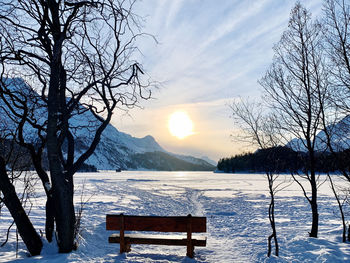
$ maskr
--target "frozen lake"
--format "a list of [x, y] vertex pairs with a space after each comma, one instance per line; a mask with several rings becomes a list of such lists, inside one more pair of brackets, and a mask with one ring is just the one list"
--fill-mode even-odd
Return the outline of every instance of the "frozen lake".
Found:
[[[269, 200], [266, 178], [260, 174], [216, 174], [208, 172], [175, 172], [128, 171], [122, 172], [79, 173], [75, 176], [76, 204], [79, 204], [82, 189], [84, 184], [83, 200], [87, 202], [84, 206], [82, 226], [82, 236], [79, 249], [68, 255], [58, 255], [54, 245], [45, 243], [42, 256], [34, 258], [26, 258], [22, 244], [20, 245], [19, 262], [33, 262], [39, 259], [48, 262], [350, 262], [350, 244], [341, 244], [341, 222], [334, 198], [329, 188], [329, 182], [322, 183], [319, 190], [320, 230], [318, 239], [307, 238], [311, 225], [311, 211], [297, 183], [291, 184], [288, 176], [280, 175], [279, 182], [287, 188], [277, 194], [276, 205], [276, 216], [278, 236], [280, 243], [280, 258], [267, 258], [267, 236], [271, 233], [267, 215]], [[136, 215], [182, 215], [207, 216], [207, 246], [195, 248], [195, 261], [185, 257], [186, 247], [133, 245], [131, 252], [125, 255], [118, 255], [119, 244], [108, 244], [108, 236], [113, 232], [105, 230], [105, 217], [106, 213], [120, 213]], [[44, 195], [39, 184], [40, 193], [37, 194], [31, 214], [31, 218], [38, 230], [43, 230], [44, 212], [43, 208], [45, 200]], [[0, 263], [15, 260], [15, 236], [12, 232], [9, 244], [0, 249]], [[1, 216], [0, 232], [2, 236], [10, 219], [6, 210]]]

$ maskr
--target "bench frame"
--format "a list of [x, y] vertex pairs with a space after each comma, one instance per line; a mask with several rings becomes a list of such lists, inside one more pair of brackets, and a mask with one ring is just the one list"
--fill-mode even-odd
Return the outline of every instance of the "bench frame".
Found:
[[[106, 217], [106, 230], [118, 230], [120, 231], [119, 235], [114, 234], [109, 237], [109, 243], [120, 243], [120, 253], [129, 252], [131, 251], [131, 244], [146, 244], [169, 245], [187, 246], [187, 251], [186, 255], [192, 259], [194, 256], [194, 246], [206, 246], [206, 239], [196, 239], [192, 237], [192, 233], [206, 233], [206, 217], [192, 217], [190, 214], [186, 217], [182, 216], [174, 217], [144, 216], [116, 215], [108, 214]], [[166, 232], [186, 232], [188, 236], [177, 238], [169, 238], [169, 236], [157, 236], [157, 238], [152, 238], [152, 235], [140, 238], [134, 235], [126, 235], [124, 231], [143, 231]]]

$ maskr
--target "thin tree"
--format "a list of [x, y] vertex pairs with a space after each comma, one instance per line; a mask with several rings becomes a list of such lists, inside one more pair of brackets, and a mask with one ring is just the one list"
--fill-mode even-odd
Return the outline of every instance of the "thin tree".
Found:
[[[327, 71], [324, 65], [324, 57], [322, 49], [322, 44], [321, 25], [317, 22], [312, 22], [310, 13], [298, 2], [291, 12], [288, 28], [283, 34], [279, 43], [274, 46], [274, 57], [272, 65], [265, 75], [259, 82], [262, 86], [264, 90], [266, 99], [278, 122], [278, 127], [285, 136], [287, 142], [294, 138], [289, 144], [293, 149], [306, 152], [308, 157], [303, 177], [309, 182], [311, 193], [310, 197], [301, 183], [297, 181], [302, 188], [305, 197], [311, 206], [312, 214], [312, 225], [310, 233], [310, 237], [318, 237], [318, 226], [319, 218], [317, 200], [317, 193], [318, 183], [316, 173], [315, 153], [316, 149], [316, 134], [321, 130], [321, 108], [319, 102], [320, 98], [325, 99], [327, 92]], [[318, 94], [322, 94], [321, 98]]]
[[[21, 201], [16, 192], [13, 182], [13, 178], [9, 177], [10, 172], [7, 171], [6, 166], [10, 167], [12, 165], [8, 162], [11, 158], [12, 151], [9, 151], [6, 157], [4, 154], [3, 156], [4, 152], [0, 153], [0, 191], [2, 194], [1, 200], [5, 205], [13, 218], [15, 223], [17, 227], [18, 232], [20, 235], [29, 252], [32, 256], [39, 255], [41, 251], [43, 245], [40, 237], [36, 231], [29, 218], [23, 206]], [[9, 134], [2, 130], [0, 136], [0, 143], [3, 143], [7, 138]]]
[[[122, 107], [129, 109], [136, 105], [140, 98], [145, 99], [150, 98], [149, 83], [142, 84], [141, 75], [143, 71], [133, 55], [137, 49], [135, 45], [137, 37], [141, 35], [137, 16], [132, 12], [135, 1], [100, 0], [96, 1], [36, 1], [32, 0], [14, 1], [0, 1], [0, 36], [3, 48], [0, 59], [4, 63], [4, 78], [22, 77], [29, 86], [35, 90], [47, 107], [47, 115], [45, 125], [45, 142], [49, 163], [51, 185], [45, 184], [52, 193], [58, 244], [60, 252], [69, 252], [73, 249], [75, 217], [73, 201], [74, 184], [73, 175], [92, 154], [99, 143], [102, 133], [109, 123], [114, 110]], [[72, 121], [78, 115], [89, 116], [90, 139], [84, 152], [77, 154], [75, 148], [81, 127]]]
[[[47, 122], [42, 117], [43, 112], [45, 112], [46, 106], [41, 99], [40, 96], [20, 79], [7, 79], [4, 72], [5, 68], [4, 62], [1, 63], [0, 82], [0, 114], [2, 115], [3, 125], [0, 125], [2, 130], [11, 128], [13, 136], [11, 140], [20, 146], [26, 148], [31, 157], [33, 165], [42, 183], [47, 197], [46, 206], [46, 214], [45, 231], [47, 240], [51, 242], [54, 229], [54, 206], [52, 194], [51, 184], [47, 173], [43, 166], [43, 153], [45, 148], [46, 140], [45, 134]], [[26, 133], [27, 135], [31, 132], [34, 132], [36, 136], [35, 140], [26, 138]], [[2, 46], [0, 41], [0, 43], [0, 49]]]
[[343, 227], [342, 234], [342, 242], [346, 242], [346, 228], [347, 230], [346, 223], [344, 210], [344, 206], [346, 199], [347, 201], [347, 195], [342, 201], [340, 198], [339, 190], [336, 189], [336, 186], [335, 186], [331, 177], [331, 175], [327, 174], [328, 180], [329, 178], [331, 188], [334, 195], [336, 199], [340, 214], [342, 223], [342, 229]]
[[[268, 116], [260, 103], [240, 100], [240, 101], [232, 103], [230, 106], [233, 118], [238, 126], [241, 130], [240, 134], [236, 135], [232, 135], [235, 139], [249, 144], [259, 148], [260, 149], [267, 149], [278, 146], [279, 138], [278, 133], [275, 133], [274, 129], [272, 116]], [[265, 165], [264, 169], [268, 184], [270, 199], [268, 214], [270, 224], [272, 231], [271, 235], [268, 236], [268, 251], [267, 256], [270, 257], [272, 252], [272, 240], [274, 241], [275, 251], [275, 255], [279, 257], [279, 247], [277, 235], [275, 216], [275, 196], [277, 192], [281, 190], [281, 183], [275, 183], [279, 176], [277, 166], [273, 166]], [[277, 156], [271, 152], [266, 157], [266, 164], [273, 163], [278, 163], [278, 156]]]
[[[346, 134], [350, 132], [346, 122], [343, 121], [343, 125], [335, 125], [346, 116], [350, 114], [350, 4], [343, 0], [324, 0], [323, 11], [324, 17], [322, 21], [324, 25], [323, 29], [324, 43], [324, 49], [328, 52], [324, 53], [327, 57], [327, 68], [329, 72], [329, 81], [331, 88], [326, 102], [319, 100], [323, 110], [322, 118], [326, 140], [324, 143], [326, 143], [329, 151], [336, 157], [336, 152], [342, 151], [346, 149], [350, 146], [346, 139]], [[344, 169], [343, 176], [350, 182], [350, 177]], [[331, 108], [331, 119], [330, 116], [328, 108]], [[340, 163], [336, 165], [341, 169], [342, 167]]]
[[[337, 169], [342, 177], [346, 180], [345, 184], [350, 183], [350, 173], [348, 163], [348, 152], [346, 151], [350, 146], [346, 138], [350, 131], [348, 120], [350, 112], [350, 32], [350, 4], [343, 0], [325, 0], [323, 7], [323, 20], [324, 28], [323, 33], [325, 41], [325, 48], [328, 61], [328, 67], [330, 74], [329, 79], [332, 90], [329, 94], [329, 103], [319, 102], [322, 106], [322, 116], [323, 132], [327, 149], [331, 154], [335, 162]], [[344, 203], [340, 199], [340, 194], [334, 184], [330, 175], [328, 175], [331, 187], [337, 202], [343, 226], [342, 239], [344, 243], [346, 239], [346, 231], [345, 214], [343, 210]], [[331, 117], [327, 113], [330, 106], [332, 112]]]

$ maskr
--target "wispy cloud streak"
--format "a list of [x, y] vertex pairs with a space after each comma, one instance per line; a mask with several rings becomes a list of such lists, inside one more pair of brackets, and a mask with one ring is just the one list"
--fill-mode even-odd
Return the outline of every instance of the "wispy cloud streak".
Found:
[[[167, 130], [159, 127], [166, 118], [166, 114], [171, 110], [182, 107], [192, 109], [197, 107], [198, 111], [192, 111], [196, 117], [195, 122], [206, 123], [205, 129], [216, 129], [212, 138], [197, 137], [193, 136], [192, 140], [197, 146], [201, 144], [200, 140], [213, 141], [212, 149], [217, 150], [204, 149], [216, 159], [220, 154], [216, 151], [221, 147], [223, 152], [235, 152], [234, 148], [229, 142], [229, 135], [233, 128], [227, 107], [227, 101], [238, 96], [259, 96], [260, 89], [257, 80], [262, 77], [273, 57], [272, 47], [279, 39], [282, 33], [287, 27], [290, 10], [294, 6], [295, 0], [273, 0], [222, 0], [218, 1], [206, 0], [144, 0], [139, 6], [137, 12], [143, 14], [147, 19], [145, 31], [158, 37], [159, 45], [147, 39], [140, 42], [140, 48], [144, 55], [142, 59], [150, 75], [158, 81], [163, 82], [163, 88], [155, 94], [156, 100], [145, 104], [146, 110], [134, 113], [134, 121], [124, 126], [130, 132], [137, 135], [156, 134], [161, 137], [161, 143], [169, 144], [170, 139], [166, 135], [159, 134], [160, 129], [164, 134]], [[322, 0], [310, 0], [303, 2], [316, 15], [321, 14]], [[143, 115], [154, 116], [156, 123], [145, 122]], [[135, 124], [143, 126], [142, 130], [132, 128]], [[198, 134], [205, 134], [200, 130]]]

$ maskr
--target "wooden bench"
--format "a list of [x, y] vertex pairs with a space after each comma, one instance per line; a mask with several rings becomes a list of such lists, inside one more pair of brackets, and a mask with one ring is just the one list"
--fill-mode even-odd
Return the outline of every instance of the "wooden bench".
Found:
[[[112, 234], [109, 238], [109, 243], [120, 243], [120, 253], [129, 252], [132, 244], [143, 244], [164, 245], [187, 246], [187, 256], [193, 259], [194, 253], [194, 246], [206, 246], [206, 237], [193, 237], [192, 233], [206, 233], [206, 217], [192, 217], [191, 215], [185, 216], [171, 216], [167, 217], [161, 216], [135, 216], [119, 214], [121, 215], [112, 215], [110, 214], [106, 216], [106, 230], [117, 230], [121, 233]], [[142, 231], [165, 232], [186, 232], [188, 236], [182, 235], [159, 235], [147, 234], [149, 235], [141, 234], [126, 234], [125, 231]]]

